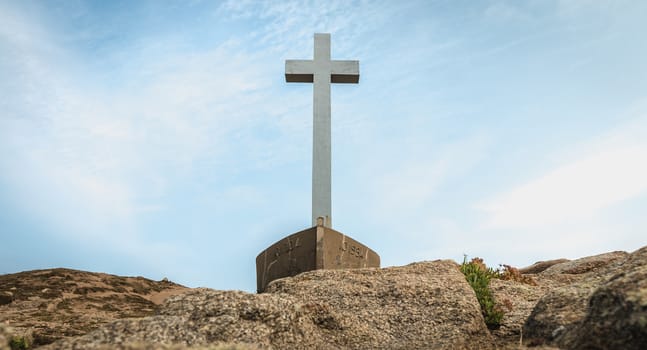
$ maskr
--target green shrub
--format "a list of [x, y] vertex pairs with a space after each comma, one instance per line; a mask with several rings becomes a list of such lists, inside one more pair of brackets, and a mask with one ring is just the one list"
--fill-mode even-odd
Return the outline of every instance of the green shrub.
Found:
[[15, 336], [10, 340], [9, 345], [11, 350], [24, 350], [29, 349], [30, 345], [29, 341], [25, 337]]
[[466, 255], [460, 267], [461, 272], [465, 275], [466, 279], [475, 292], [476, 296], [481, 308], [486, 324], [489, 329], [498, 329], [504, 314], [503, 310], [494, 300], [489, 284], [491, 279], [500, 277], [500, 271], [487, 267], [480, 258], [475, 258], [468, 262]]

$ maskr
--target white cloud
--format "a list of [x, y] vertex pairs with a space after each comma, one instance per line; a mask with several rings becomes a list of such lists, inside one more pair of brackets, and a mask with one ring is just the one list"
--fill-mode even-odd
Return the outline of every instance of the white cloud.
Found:
[[602, 138], [579, 149], [578, 154], [586, 149], [587, 153], [523, 185], [511, 189], [477, 205], [477, 207], [488, 215], [483, 228], [529, 228], [560, 224], [575, 220], [589, 219], [595, 216], [599, 211], [618, 203], [647, 193], [647, 140], [639, 134], [647, 129], [647, 119], [642, 118], [621, 127]]
[[[226, 150], [236, 144], [236, 131], [254, 124], [261, 108], [240, 108], [256, 103], [267, 104], [261, 90], [266, 87], [264, 76], [267, 66], [254, 62], [259, 58], [230, 42], [202, 52], [179, 53], [169, 50], [165, 56], [144, 57], [148, 51], [145, 47], [127, 48], [139, 63], [152, 62], [124, 78], [117, 69], [111, 77], [113, 82], [101, 81], [102, 72], [94, 72], [83, 58], [77, 56], [73, 48], [64, 46], [64, 35], [53, 30], [43, 30], [41, 20], [20, 15], [20, 20], [8, 22], [13, 28], [0, 31], [0, 48], [6, 54], [0, 62], [0, 72], [6, 72], [0, 85], [0, 95], [11, 97], [1, 101], [7, 112], [0, 116], [0, 183], [13, 191], [12, 199], [32, 216], [52, 225], [52, 232], [70, 237], [100, 236], [107, 233], [116, 241], [127, 238], [135, 242], [135, 224], [139, 213], [157, 211], [165, 206], [160, 201], [178, 177], [196, 175], [195, 168], [212, 168], [202, 172], [218, 177], [213, 168]], [[48, 43], [46, 51], [37, 43]], [[118, 84], [106, 89], [106, 84]], [[200, 181], [199, 175], [190, 181]], [[117, 225], [123, 230], [111, 230]]]
[[[230, 38], [227, 42], [196, 52], [177, 50], [162, 37], [156, 37], [156, 42], [116, 48], [106, 60], [129, 58], [128, 65], [118, 62], [98, 67], [110, 67], [110, 74], [97, 71], [67, 43], [66, 34], [49, 27], [45, 19], [13, 11], [0, 11], [0, 18], [8, 19], [0, 31], [0, 46], [6, 54], [0, 70], [8, 72], [0, 86], [0, 93], [12, 98], [2, 102], [11, 113], [0, 117], [0, 152], [13, 156], [0, 158], [3, 186], [13, 187], [13, 199], [33, 216], [44, 219], [68, 236], [97, 236], [111, 231], [106, 225], [119, 226], [124, 229], [110, 234], [116, 240], [130, 236], [133, 243], [138, 213], [161, 210], [165, 205], [161, 201], [179, 177], [194, 183], [207, 173], [211, 181], [222, 173], [235, 170], [239, 164], [280, 164], [286, 158], [294, 158], [296, 146], [282, 139], [293, 134], [308, 135], [302, 118], [289, 118], [294, 114], [293, 98], [278, 98], [268, 91], [269, 73], [282, 65], [270, 50], [253, 51], [240, 45], [251, 43], [250, 38], [263, 38], [258, 45], [293, 48], [294, 38], [305, 37], [309, 49], [301, 52], [305, 57], [312, 49], [312, 29], [296, 29], [309, 20], [332, 31], [350, 24], [351, 18], [331, 14], [339, 12], [343, 2], [334, 4], [322, 3], [314, 10], [304, 8], [297, 3], [244, 7], [240, 9], [269, 20], [268, 25], [256, 34]], [[261, 119], [277, 116], [278, 139], [256, 140], [252, 130], [262, 127]], [[230, 190], [219, 188], [213, 190], [232, 194], [229, 199], [247, 202], [260, 195], [252, 191], [241, 191], [245, 185]], [[310, 101], [305, 94], [302, 101]]]

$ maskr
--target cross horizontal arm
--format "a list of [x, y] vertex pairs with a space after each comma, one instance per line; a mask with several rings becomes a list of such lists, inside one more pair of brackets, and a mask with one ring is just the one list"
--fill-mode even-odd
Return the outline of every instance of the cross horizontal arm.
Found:
[[331, 63], [331, 83], [359, 83], [359, 61], [355, 60], [333, 60]]
[[306, 83], [308, 82], [312, 83], [314, 80], [314, 64], [312, 60], [285, 60], [285, 74], [286, 82], [302, 82]]

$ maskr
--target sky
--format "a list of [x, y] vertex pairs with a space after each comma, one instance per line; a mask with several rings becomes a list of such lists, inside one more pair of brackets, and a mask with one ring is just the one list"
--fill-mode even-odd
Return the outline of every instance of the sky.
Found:
[[331, 33], [332, 59], [360, 60], [360, 84], [335, 84], [332, 88], [332, 177], [333, 227], [376, 250], [384, 267], [426, 260], [483, 257], [488, 265], [507, 264], [520, 267], [542, 260], [581, 257], [615, 250], [634, 251], [647, 243], [647, 1], [568, 0], [274, 1], [0, 1], [0, 274], [57, 267], [170, 280], [192, 287], [256, 291], [255, 256], [281, 238], [311, 226], [312, 84], [285, 83], [285, 59], [312, 59], [314, 33]]

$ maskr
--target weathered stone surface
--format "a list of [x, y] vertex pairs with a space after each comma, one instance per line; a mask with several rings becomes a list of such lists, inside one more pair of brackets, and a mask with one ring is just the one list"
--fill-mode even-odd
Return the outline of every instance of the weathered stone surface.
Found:
[[343, 346], [353, 348], [428, 348], [430, 343], [439, 348], [490, 348], [492, 339], [486, 328], [473, 292], [458, 269], [458, 265], [451, 261], [435, 261], [383, 269], [339, 270], [335, 271], [316, 271], [291, 278], [274, 281], [268, 287], [268, 292], [294, 295], [300, 299], [325, 302], [342, 315], [342, 325], [353, 330], [351, 339], [359, 339], [364, 346], [354, 345], [351, 341]]
[[537, 303], [525, 323], [523, 332], [528, 344], [549, 344], [563, 347], [568, 343], [574, 329], [578, 327], [586, 315], [590, 297], [601, 285], [622, 268], [624, 262], [629, 255], [625, 252], [612, 252], [556, 264], [536, 275], [541, 280], [548, 285], [553, 285], [550, 289]]
[[[134, 294], [160, 301], [162, 296], [150, 292], [164, 287], [165, 282], [153, 282], [147, 287], [142, 278], [129, 278], [61, 269], [28, 272], [20, 274], [0, 276], [0, 282], [14, 281], [9, 288], [0, 283], [0, 292], [10, 290], [15, 301], [0, 307], [0, 350], [4, 349], [11, 336], [37, 335], [48, 327], [57, 330], [53, 333], [66, 338], [46, 346], [42, 349], [114, 349], [133, 350], [166, 349], [345, 349], [373, 348], [382, 349], [526, 349], [518, 344], [522, 339], [534, 349], [646, 349], [647, 301], [647, 246], [631, 254], [615, 252], [558, 264], [532, 276], [536, 284], [523, 284], [521, 280], [492, 280], [490, 286], [496, 301], [502, 303], [507, 312], [498, 330], [490, 331], [486, 328], [474, 294], [453, 261], [440, 261], [417, 263], [406, 266], [380, 269], [317, 270], [270, 282], [264, 294], [202, 289], [183, 289], [184, 293], [170, 298], [162, 305], [149, 308], [150, 304], [137, 302], [130, 304], [124, 301]], [[88, 323], [94, 310], [115, 305], [125, 311], [125, 317], [135, 317], [138, 309], [146, 315], [156, 308], [156, 315], [112, 321], [119, 313], [96, 319], [96, 324]], [[72, 308], [28, 309], [22, 316], [20, 307], [31, 307], [29, 301], [47, 306], [49, 301], [56, 305], [68, 299]], [[63, 335], [73, 324], [75, 332], [90, 332], [82, 336]], [[4, 322], [21, 325], [8, 331]]]
[[536, 274], [542, 272], [548, 268], [554, 265], [563, 263], [571, 261], [568, 259], [552, 259], [554, 260], [540, 261], [535, 263], [527, 267], [518, 269], [521, 274]]
[[292, 278], [279, 279], [269, 284], [266, 294], [251, 294], [242, 292], [199, 289], [170, 298], [164, 305], [157, 316], [117, 321], [85, 336], [49, 345], [48, 349], [64, 349], [75, 348], [94, 349], [107, 344], [125, 344], [139, 342], [173, 345], [202, 346], [209, 344], [242, 343], [254, 344], [262, 348], [289, 349], [489, 349], [494, 348], [494, 342], [485, 325], [474, 293], [455, 263], [450, 261], [436, 261], [382, 269], [320, 270], [304, 273]]
[[330, 228], [322, 226], [316, 226], [288, 236], [272, 245], [257, 256], [256, 260], [257, 282], [257, 292], [263, 292], [268, 283], [278, 278], [294, 276], [302, 272], [310, 271], [318, 269], [333, 269], [379, 267], [380, 263], [379, 255], [366, 246], [343, 234]]
[[0, 350], [10, 350], [9, 343], [11, 339], [13, 332], [10, 328], [1, 324], [0, 325]]
[[86, 334], [107, 322], [126, 317], [140, 317], [154, 314], [156, 308], [166, 297], [183, 292], [188, 288], [166, 281], [157, 282], [140, 277], [125, 277], [67, 269], [48, 269], [0, 275], [0, 295], [11, 295], [12, 302], [0, 306], [0, 324], [5, 323], [11, 325], [18, 336], [29, 330], [33, 336], [34, 345], [47, 344], [62, 338]]
[[138, 319], [129, 319], [119, 320], [85, 336], [71, 341], [64, 341], [50, 345], [49, 348], [66, 349], [75, 347], [87, 349], [96, 349], [103, 345], [154, 344], [193, 346], [220, 345], [231, 342], [244, 343], [254, 343], [267, 346], [274, 332], [285, 332], [290, 333], [291, 327], [297, 327], [301, 317], [296, 311], [292, 300], [269, 294], [257, 295], [235, 291], [218, 291], [206, 289], [194, 289], [180, 298], [170, 298], [159, 315]]
[[560, 344], [561, 337], [570, 329], [577, 325], [585, 315], [586, 307], [590, 294], [595, 290], [599, 282], [585, 281], [575, 285], [562, 287], [550, 291], [540, 299], [533, 309], [529, 317], [524, 325], [524, 332], [527, 342], [532, 345], [543, 344]]
[[633, 253], [629, 257], [619, 269], [591, 295], [585, 317], [579, 325], [572, 330], [571, 334], [566, 335], [564, 345], [569, 348], [578, 349], [647, 349], [647, 246]]
[[6, 305], [11, 303], [12, 301], [13, 303], [13, 293], [10, 291], [2, 291], [4, 292], [0, 292], [0, 305]]
[[492, 279], [490, 285], [495, 301], [503, 306], [505, 312], [499, 329], [492, 331], [496, 338], [498, 347], [502, 348], [509, 344], [517, 344], [522, 336], [521, 332], [523, 325], [533, 309], [537, 301], [549, 290], [549, 286], [544, 283], [540, 280], [537, 285], [531, 285], [508, 280]]
[[623, 251], [615, 251], [612, 252], [596, 255], [556, 264], [543, 271], [544, 274], [563, 274], [578, 275], [588, 273], [590, 272], [595, 273], [605, 272], [607, 268], [612, 267], [623, 261], [627, 258], [628, 253]]

